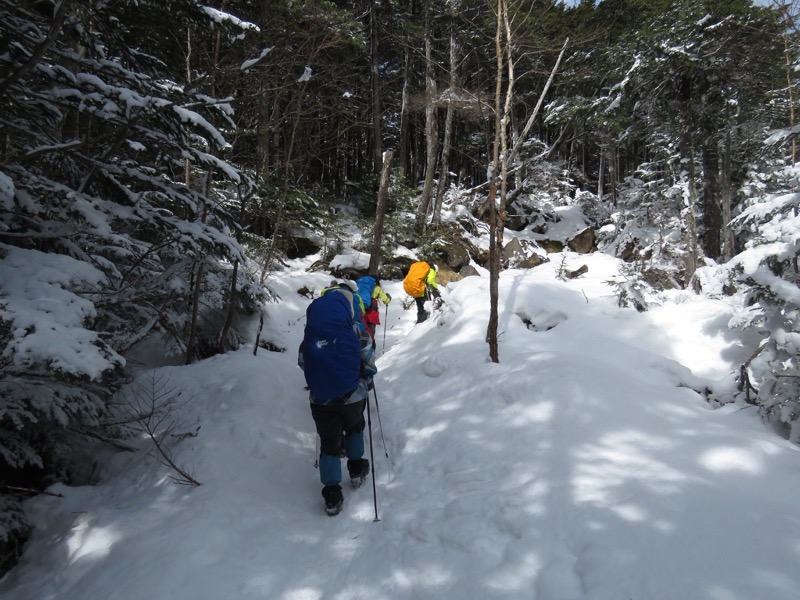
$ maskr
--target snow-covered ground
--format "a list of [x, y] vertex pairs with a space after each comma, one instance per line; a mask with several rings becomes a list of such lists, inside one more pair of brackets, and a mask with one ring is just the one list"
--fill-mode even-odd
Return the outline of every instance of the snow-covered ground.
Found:
[[796, 600], [800, 591], [800, 451], [761, 424], [755, 409], [731, 404], [715, 410], [694, 390], [722, 382], [756, 348], [726, 330], [730, 307], [724, 302], [676, 292], [647, 314], [618, 308], [606, 281], [616, 273], [617, 262], [605, 255], [568, 256], [569, 269], [588, 264], [588, 274], [566, 283], [554, 278], [559, 259], [530, 271], [507, 271], [501, 275], [500, 364], [487, 360], [488, 277], [472, 277], [446, 287], [446, 307], [439, 316], [416, 326], [414, 309], [403, 311], [401, 282], [385, 283], [394, 298], [378, 337], [377, 400], [371, 407], [378, 521], [372, 485], [345, 490], [345, 510], [336, 517], [325, 516], [315, 464], [315, 434], [296, 354], [309, 300], [295, 292], [304, 285], [319, 291], [331, 277], [304, 272], [302, 263], [269, 282], [282, 301], [270, 308], [264, 337], [288, 349], [283, 354], [248, 348], [190, 366], [165, 368], [143, 375], [144, 382], [175, 397], [176, 433], [193, 434], [172, 442], [175, 461], [203, 484], [198, 487], [175, 484], [172, 470], [157, 465], [146, 439], [135, 442], [140, 451], [101, 460], [98, 485], [79, 488], [57, 486], [27, 505], [36, 530], [21, 564], [0, 583], [0, 597], [12, 600], [228, 600], [495, 599], [570, 600]]

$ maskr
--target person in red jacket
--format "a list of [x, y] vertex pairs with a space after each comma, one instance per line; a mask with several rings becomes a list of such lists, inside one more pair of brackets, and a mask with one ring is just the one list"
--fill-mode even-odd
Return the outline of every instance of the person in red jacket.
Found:
[[378, 307], [378, 299], [387, 306], [391, 301], [391, 296], [382, 289], [379, 278], [367, 275], [361, 277], [356, 280], [356, 292], [361, 299], [366, 308], [364, 316], [364, 320], [373, 340], [373, 347], [375, 335], [376, 326], [380, 324], [380, 319]]

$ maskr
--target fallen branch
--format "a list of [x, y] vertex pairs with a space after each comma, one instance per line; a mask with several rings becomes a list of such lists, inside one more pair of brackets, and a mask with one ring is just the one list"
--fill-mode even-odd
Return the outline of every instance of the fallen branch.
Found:
[[737, 383], [737, 388], [739, 392], [745, 391], [745, 403], [752, 405], [756, 405], [757, 403], [755, 399], [750, 397], [751, 390], [754, 394], [758, 394], [758, 390], [751, 383], [748, 370], [750, 364], [765, 348], [769, 340], [767, 340], [755, 351], [751, 355], [740, 367], [739, 371], [739, 375]]
[[102, 435], [96, 432], [80, 429], [70, 428], [70, 430], [78, 434], [95, 439], [112, 446], [120, 450], [128, 452], [135, 452], [137, 449], [120, 441]]
[[3, 489], [9, 490], [15, 492], [26, 493], [36, 495], [40, 494], [49, 496], [54, 497], [63, 498], [64, 496], [58, 492], [58, 494], [36, 489], [14, 486], [3, 484]]
[[142, 385], [137, 385], [133, 394], [132, 409], [137, 421], [144, 432], [151, 440], [155, 446], [159, 462], [175, 471], [179, 475], [169, 477], [177, 483], [197, 486], [202, 485], [188, 471], [180, 466], [173, 458], [172, 453], [165, 440], [173, 438], [180, 440], [186, 437], [195, 437], [200, 427], [194, 433], [184, 434], [173, 433], [179, 423], [171, 418], [175, 407], [176, 388], [169, 386], [169, 379], [157, 378], [154, 371], [150, 377], [149, 387]]

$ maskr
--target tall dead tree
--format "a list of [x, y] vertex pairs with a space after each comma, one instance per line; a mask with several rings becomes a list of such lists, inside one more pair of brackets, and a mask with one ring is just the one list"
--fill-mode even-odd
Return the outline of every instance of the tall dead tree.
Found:
[[[530, 115], [521, 133], [508, 153], [505, 159], [508, 165], [513, 164], [520, 152], [533, 126], [541, 108], [544, 100], [558, 70], [569, 43], [569, 38], [566, 38], [555, 64], [534, 109]], [[478, 209], [478, 218], [482, 217], [486, 212], [489, 207], [488, 200]]]
[[301, 115], [302, 106], [302, 102], [308, 82], [308, 79], [301, 79], [302, 85], [299, 90], [296, 97], [296, 106], [288, 142], [286, 153], [286, 158], [284, 172], [283, 186], [276, 217], [273, 232], [262, 267], [260, 276], [259, 283], [263, 285], [277, 246], [278, 235], [284, 225], [283, 220], [283, 215], [288, 199], [291, 175], [291, 164], [294, 146], [296, 138]]
[[445, 126], [442, 153], [440, 174], [431, 222], [435, 225], [440, 225], [444, 193], [446, 189], [449, 171], [449, 160], [451, 145], [454, 114], [454, 97], [459, 87], [457, 73], [457, 44], [454, 27], [455, 11], [455, 3], [451, 1], [450, 6], [451, 15], [450, 28], [450, 50], [449, 54], [450, 74], [449, 86], [445, 100], [446, 108]]
[[393, 151], [389, 150], [382, 156], [383, 168], [377, 206], [375, 224], [373, 234], [373, 240], [369, 265], [368, 274], [376, 278], [379, 274], [381, 254], [383, 225], [386, 208], [388, 204], [388, 190], [390, 182], [391, 165], [393, 158]]
[[499, 252], [496, 238], [498, 225], [497, 220], [496, 200], [497, 186], [497, 169], [499, 161], [500, 143], [500, 131], [502, 126], [501, 103], [503, 72], [503, 55], [501, 43], [501, 37], [503, 29], [503, 0], [497, 0], [497, 18], [495, 42], [496, 61], [495, 114], [495, 132], [493, 145], [492, 162], [490, 167], [488, 196], [490, 235], [489, 261], [490, 281], [490, 313], [486, 336], [489, 347], [489, 355], [492, 362], [499, 363], [498, 324], [499, 275], [500, 267]]
[[[508, 144], [508, 128], [512, 112], [515, 80], [513, 42], [513, 29], [506, 2], [502, 0], [497, 1], [497, 21], [495, 41], [496, 62], [497, 66], [495, 97], [495, 134], [489, 180], [489, 194], [481, 212], [488, 208], [489, 212], [490, 238], [489, 264], [490, 278], [490, 313], [486, 339], [490, 349], [490, 359], [494, 362], [499, 362], [498, 331], [499, 279], [503, 241], [504, 226], [506, 218], [506, 203], [510, 167], [518, 155], [533, 125], [565, 52], [569, 39], [565, 40], [564, 44], [548, 80], [540, 95], [536, 107], [526, 123], [522, 133], [509, 151]], [[505, 95], [502, 88], [504, 79], [507, 83]], [[499, 204], [498, 203], [498, 183], [500, 187]]]
[[432, 53], [432, 36], [430, 20], [430, 2], [426, 6], [425, 54], [426, 65], [425, 114], [426, 164], [424, 183], [417, 215], [417, 227], [419, 231], [424, 228], [431, 206], [431, 202], [438, 149], [438, 126], [436, 116], [438, 95]]
[[381, 163], [382, 149], [380, 88], [379, 71], [378, 40], [378, 22], [377, 9], [378, 3], [370, 2], [370, 39], [371, 61], [371, 82], [372, 104], [372, 145], [373, 171], [376, 175], [381, 169]]
[[407, 46], [404, 51], [404, 63], [403, 78], [402, 97], [400, 115], [399, 164], [402, 173], [407, 176], [409, 173], [408, 152], [410, 132], [409, 117], [410, 113], [410, 88], [409, 79], [411, 75], [411, 49]]

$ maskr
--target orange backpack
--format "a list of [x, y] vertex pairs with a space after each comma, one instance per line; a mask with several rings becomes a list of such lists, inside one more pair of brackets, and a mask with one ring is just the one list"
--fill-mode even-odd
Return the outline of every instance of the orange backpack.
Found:
[[407, 294], [415, 298], [420, 297], [425, 293], [425, 281], [430, 270], [430, 265], [426, 262], [417, 262], [412, 264], [403, 282], [404, 289]]

